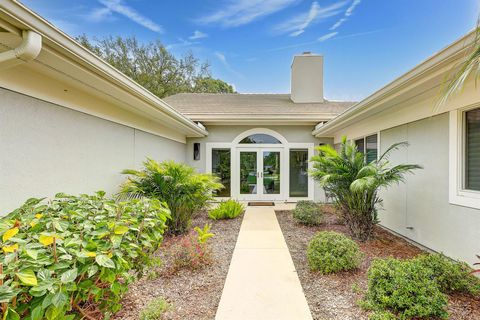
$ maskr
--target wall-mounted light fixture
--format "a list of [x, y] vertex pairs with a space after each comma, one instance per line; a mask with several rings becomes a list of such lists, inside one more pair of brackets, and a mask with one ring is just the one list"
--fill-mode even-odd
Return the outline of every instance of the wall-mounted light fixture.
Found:
[[200, 160], [200, 143], [194, 143], [193, 147], [194, 145], [193, 156], [194, 160]]

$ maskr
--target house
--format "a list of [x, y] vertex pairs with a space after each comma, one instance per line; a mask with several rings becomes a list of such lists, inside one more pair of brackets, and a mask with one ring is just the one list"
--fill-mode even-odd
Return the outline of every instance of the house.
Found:
[[0, 4], [0, 151], [0, 212], [7, 213], [17, 207], [28, 197], [51, 196], [57, 192], [82, 193], [102, 189], [114, 194], [124, 178], [119, 173], [125, 168], [139, 167], [147, 155], [159, 161], [169, 159], [186, 163], [202, 171], [218, 175], [226, 188], [217, 194], [219, 199], [230, 197], [250, 201], [297, 201], [301, 199], [325, 200], [325, 194], [307, 175], [309, 159], [314, 153], [314, 147], [323, 144], [337, 145], [345, 134], [371, 157], [380, 154], [394, 142], [409, 141], [410, 147], [393, 153], [391, 162], [422, 164], [424, 169], [407, 178], [407, 182], [382, 192], [383, 208], [379, 214], [383, 226], [428, 248], [471, 263], [480, 249], [480, 90], [476, 89], [474, 79], [469, 79], [462, 93], [441, 106], [437, 103], [444, 81], [468, 52], [475, 35], [471, 32], [359, 103], [325, 100], [323, 93], [323, 57], [308, 52], [294, 57], [291, 69], [291, 94], [179, 94], [161, 100], [110, 66], [44, 19], [17, 2], [5, 1]]

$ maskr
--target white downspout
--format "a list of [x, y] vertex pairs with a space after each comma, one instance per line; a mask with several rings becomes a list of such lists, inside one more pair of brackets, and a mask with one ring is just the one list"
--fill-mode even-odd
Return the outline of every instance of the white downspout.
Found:
[[0, 53], [0, 71], [32, 60], [36, 58], [40, 52], [42, 48], [42, 37], [38, 34], [32, 31], [28, 30], [24, 30], [22, 33], [22, 37], [23, 39], [20, 45], [17, 47], [8, 51]]

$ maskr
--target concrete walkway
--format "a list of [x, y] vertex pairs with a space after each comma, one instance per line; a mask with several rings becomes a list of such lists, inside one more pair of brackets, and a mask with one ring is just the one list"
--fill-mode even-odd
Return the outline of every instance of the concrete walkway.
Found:
[[256, 319], [263, 320], [312, 320], [311, 314], [292, 260], [276, 217], [273, 207], [248, 207], [243, 220], [216, 316], [216, 320], [252, 320]]

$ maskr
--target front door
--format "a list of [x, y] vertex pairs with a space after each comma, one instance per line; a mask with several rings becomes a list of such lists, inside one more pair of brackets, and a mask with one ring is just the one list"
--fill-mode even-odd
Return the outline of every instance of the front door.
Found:
[[238, 169], [239, 177], [238, 181], [239, 185], [239, 199], [244, 200], [279, 200], [283, 191], [281, 188], [281, 172], [282, 152], [282, 148], [241, 148], [238, 152], [238, 159], [239, 171]]

